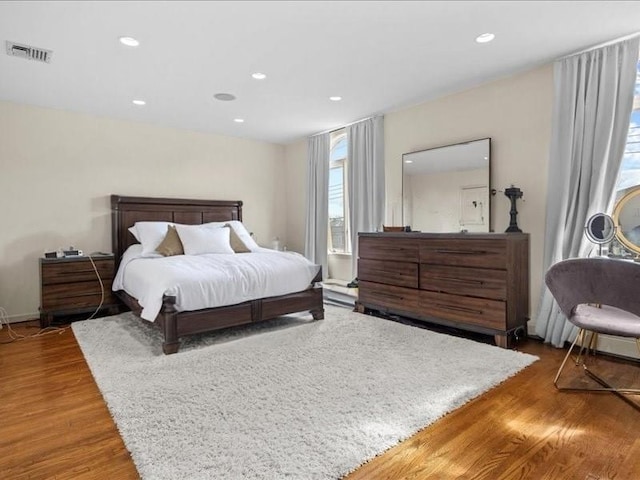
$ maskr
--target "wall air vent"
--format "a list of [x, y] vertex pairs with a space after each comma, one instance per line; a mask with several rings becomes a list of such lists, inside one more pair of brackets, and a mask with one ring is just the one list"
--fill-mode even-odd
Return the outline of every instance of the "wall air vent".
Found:
[[50, 63], [51, 58], [53, 51], [27, 45], [6, 41], [6, 50], [8, 55], [41, 62]]

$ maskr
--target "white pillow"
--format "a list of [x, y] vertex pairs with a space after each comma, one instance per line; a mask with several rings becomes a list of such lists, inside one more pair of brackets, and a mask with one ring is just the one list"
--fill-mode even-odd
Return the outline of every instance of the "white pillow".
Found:
[[128, 230], [134, 237], [139, 243], [140, 241], [140, 239], [137, 232], [135, 225], [129, 228], [128, 229]]
[[137, 223], [132, 227], [136, 233], [131, 232], [143, 246], [141, 256], [157, 256], [156, 250], [165, 237], [167, 232], [168, 225], [175, 225], [171, 222], [159, 221], [142, 221]]
[[255, 242], [246, 228], [240, 221], [235, 220], [231, 221], [223, 222], [230, 225], [238, 236], [249, 249], [253, 252], [260, 250], [259, 245]]
[[222, 227], [216, 227], [209, 225], [176, 225], [176, 229], [183, 245], [185, 255], [195, 255], [211, 253], [235, 254], [230, 244], [230, 229]]

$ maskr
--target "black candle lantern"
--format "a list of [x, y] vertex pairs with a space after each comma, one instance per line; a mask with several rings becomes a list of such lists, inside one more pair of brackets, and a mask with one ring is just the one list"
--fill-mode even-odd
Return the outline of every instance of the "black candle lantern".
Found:
[[510, 217], [510, 222], [509, 226], [504, 232], [522, 232], [522, 230], [518, 227], [517, 222], [517, 217], [516, 200], [523, 197], [523, 193], [520, 188], [512, 186], [509, 188], [505, 189], [504, 194], [509, 198], [511, 202]]

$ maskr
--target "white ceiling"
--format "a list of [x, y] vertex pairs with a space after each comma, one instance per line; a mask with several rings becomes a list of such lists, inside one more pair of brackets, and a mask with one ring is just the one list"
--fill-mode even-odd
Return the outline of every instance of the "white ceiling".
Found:
[[[16, 102], [286, 144], [316, 132], [332, 129], [375, 114], [396, 110], [548, 63], [559, 57], [640, 31], [640, 2], [610, 1], [474, 1], [470, 2], [370, 1], [225, 2], [185, 1], [71, 2], [0, 1], [0, 99]], [[54, 51], [50, 65], [9, 56], [3, 52], [5, 39]], [[142, 44], [137, 48], [126, 48], [117, 41], [123, 35], [136, 37]], [[480, 46], [473, 39], [483, 32], [494, 32], [496, 40]], [[237, 100], [228, 103], [215, 100], [212, 95], [222, 92], [236, 94]], [[269, 75], [264, 81], [253, 80], [250, 73], [259, 71]], [[135, 98], [146, 99], [147, 105], [139, 108], [130, 103]], [[344, 97], [340, 103], [327, 100], [333, 94]], [[234, 123], [233, 118], [245, 118], [244, 124]]]

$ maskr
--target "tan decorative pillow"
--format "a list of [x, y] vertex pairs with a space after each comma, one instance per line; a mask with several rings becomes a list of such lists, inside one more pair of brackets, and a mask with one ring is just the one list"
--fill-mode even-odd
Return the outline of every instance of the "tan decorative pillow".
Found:
[[165, 256], [183, 255], [184, 251], [182, 243], [176, 229], [174, 225], [168, 225], [167, 233], [163, 240], [157, 248], [156, 251], [162, 255]]
[[230, 244], [235, 253], [247, 253], [251, 251], [238, 235], [230, 224], [225, 224], [225, 227], [229, 228], [230, 232]]

